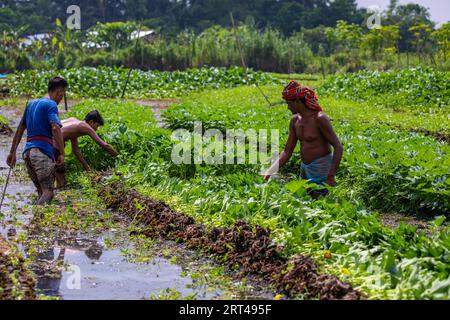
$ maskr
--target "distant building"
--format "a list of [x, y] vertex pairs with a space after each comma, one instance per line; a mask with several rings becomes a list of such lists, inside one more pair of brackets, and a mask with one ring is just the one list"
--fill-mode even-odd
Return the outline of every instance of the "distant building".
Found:
[[131, 40], [136, 40], [134, 39], [139, 38], [145, 40], [150, 41], [154, 39], [156, 35], [156, 31], [152, 30], [144, 31], [140, 31], [137, 30], [131, 33]]
[[[30, 35], [23, 38], [21, 44], [21, 48], [26, 48], [37, 42], [42, 41], [47, 41], [52, 38], [52, 34], [48, 33], [39, 33], [41, 34]], [[156, 31], [152, 30], [145, 30], [137, 31], [138, 30], [131, 32], [130, 39], [135, 40], [138, 38], [144, 41], [152, 41], [156, 35]], [[97, 43], [95, 42], [90, 41], [82, 43], [83, 47], [91, 49], [100, 49], [109, 48], [110, 44], [106, 42]], [[96, 36], [97, 32], [93, 31], [88, 32], [88, 36]]]
[[23, 39], [21, 43], [21, 47], [24, 48], [31, 46], [35, 42], [48, 40], [52, 38], [52, 34], [48, 33], [41, 33], [39, 34], [31, 35], [27, 36]]
[[[132, 32], [130, 36], [130, 40], [135, 40], [138, 38], [144, 41], [151, 42], [149, 41], [155, 40], [154, 39], [156, 35], [156, 31], [152, 30], [143, 30], [139, 31], [137, 30]], [[86, 48], [93, 49], [98, 49], [109, 48], [110, 44], [106, 42], [97, 43], [92, 41], [88, 41], [90, 42], [86, 42], [82, 43], [82, 46]], [[99, 33], [95, 31], [91, 31], [89, 32], [88, 33], [88, 37], [94, 37]]]

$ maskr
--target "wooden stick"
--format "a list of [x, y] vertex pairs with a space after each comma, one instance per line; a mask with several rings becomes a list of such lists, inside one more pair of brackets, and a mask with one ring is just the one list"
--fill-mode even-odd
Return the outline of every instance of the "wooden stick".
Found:
[[[238, 33], [238, 31], [236, 27], [234, 17], [232, 12], [230, 12], [230, 17], [232, 25], [235, 35], [239, 53], [240, 53], [241, 61], [243, 67], [245, 72], [247, 73], [247, 65], [246, 65], [242, 49], [240, 39]], [[260, 92], [268, 103], [270, 107], [272, 104], [267, 96], [259, 86], [256, 82], [255, 85]]]
[[2, 196], [0, 204], [0, 213], [1, 211], [1, 210], [4, 200], [8, 184], [9, 184], [10, 177], [12, 172], [12, 168], [10, 166], [9, 171], [6, 182], [4, 187]]
[[[5, 185], [2, 196], [0, 203], [0, 213], [1, 211], [1, 210], [4, 200], [8, 184], [9, 184], [10, 177], [12, 172], [12, 168], [10, 167], [9, 171]], [[28, 104], [31, 98], [29, 98], [26, 103], [25, 111], [24, 112], [24, 116], [25, 116]]]
[[65, 93], [64, 96], [65, 109], [66, 113], [68, 111], [67, 96]]
[[[127, 78], [125, 85], [123, 89], [123, 93], [122, 94], [121, 99], [125, 99], [124, 98], [129, 81], [131, 75], [132, 69], [130, 68], [128, 73]], [[136, 54], [137, 48], [137, 46], [139, 42], [140, 38], [140, 34], [142, 26], [142, 23], [140, 23], [137, 36], [134, 50]]]

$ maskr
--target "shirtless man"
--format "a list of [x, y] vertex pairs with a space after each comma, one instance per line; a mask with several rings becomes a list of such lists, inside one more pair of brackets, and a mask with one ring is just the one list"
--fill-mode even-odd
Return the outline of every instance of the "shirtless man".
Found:
[[[289, 110], [293, 113], [293, 117], [290, 123], [289, 137], [284, 150], [279, 158], [269, 170], [264, 178], [267, 180], [280, 168], [286, 164], [291, 158], [298, 141], [300, 141], [301, 147], [301, 157], [302, 161], [301, 170], [301, 178], [309, 181], [318, 185], [324, 185], [325, 183], [331, 186], [335, 186], [336, 182], [335, 177], [343, 155], [343, 148], [333, 128], [330, 120], [318, 103], [314, 91], [307, 87], [303, 87], [295, 81], [293, 81], [283, 90], [283, 99], [287, 102]], [[326, 194], [326, 190], [309, 192], [315, 199], [321, 195]], [[334, 149], [334, 155], [332, 154], [331, 145]]]
[[[62, 121], [62, 132], [64, 143], [69, 140], [71, 141], [73, 153], [86, 171], [90, 171], [91, 168], [82, 155], [78, 143], [78, 139], [79, 137], [88, 135], [101, 147], [112, 156], [115, 157], [119, 154], [113, 147], [105, 142], [98, 136], [96, 132], [100, 126], [104, 125], [104, 120], [98, 111], [92, 111], [86, 116], [84, 121], [81, 121], [75, 118], [70, 118]], [[56, 174], [57, 188], [62, 188], [65, 184], [65, 170], [63, 166], [56, 166]], [[61, 153], [55, 145], [54, 152], [56, 156]]]

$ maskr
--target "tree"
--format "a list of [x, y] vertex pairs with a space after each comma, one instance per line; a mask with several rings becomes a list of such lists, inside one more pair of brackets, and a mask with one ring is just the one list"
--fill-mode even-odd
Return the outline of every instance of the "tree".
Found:
[[359, 26], [354, 24], [350, 24], [343, 20], [339, 20], [336, 27], [336, 38], [341, 47], [347, 49], [351, 50], [358, 49], [362, 41], [362, 37], [363, 33], [362, 28]]
[[95, 26], [90, 29], [88, 36], [88, 38], [91, 42], [102, 45], [103, 44], [108, 44], [110, 49], [115, 50], [124, 48], [132, 43], [131, 35], [134, 31], [138, 30], [138, 26], [136, 22], [113, 22], [103, 24], [99, 23]]
[[391, 0], [391, 3], [387, 11], [384, 19], [388, 25], [395, 25], [399, 26], [400, 33], [399, 48], [400, 52], [406, 52], [411, 50], [414, 46], [415, 37], [410, 29], [413, 27], [421, 24], [428, 25], [433, 29], [434, 25], [430, 18], [430, 14], [427, 8], [424, 7], [417, 4], [412, 3], [404, 5], [398, 5], [398, 0]]
[[416, 48], [417, 55], [420, 57], [427, 53], [431, 53], [430, 44], [431, 33], [432, 31], [431, 26], [424, 23], [419, 23], [409, 28], [409, 30], [412, 34], [414, 38], [413, 39], [412, 43]]
[[276, 23], [282, 32], [287, 35], [291, 35], [296, 32], [300, 31], [303, 25], [301, 19], [302, 14], [303, 16], [304, 7], [300, 3], [290, 2], [283, 3], [276, 16]]
[[291, 35], [303, 28], [314, 28], [322, 25], [332, 27], [340, 20], [359, 24], [363, 19], [363, 10], [358, 8], [355, 0], [254, 0], [250, 1], [232, 0], [58, 0], [37, 0], [33, 1], [15, 0], [3, 0], [0, 6], [0, 25], [16, 27], [29, 24], [28, 33], [37, 33], [55, 31], [54, 21], [58, 18], [64, 23], [67, 18], [66, 10], [71, 5], [79, 5], [82, 11], [82, 28], [86, 30], [98, 23], [136, 21], [145, 20], [148, 26], [154, 28], [159, 28], [165, 33], [175, 34], [187, 28], [192, 29], [199, 33], [214, 25], [230, 27], [229, 12], [233, 11], [236, 21], [244, 22], [249, 18], [253, 18], [258, 28], [272, 27], [283, 31], [284, 35]]
[[400, 38], [400, 28], [396, 25], [391, 26], [382, 26], [378, 28], [371, 29], [363, 38], [363, 48], [369, 51], [373, 59], [380, 60], [384, 54], [388, 54], [397, 53], [397, 45]]
[[32, 67], [30, 62], [26, 51], [21, 48], [21, 43], [20, 34], [24, 31], [21, 29], [15, 30], [11, 28], [8, 30], [3, 30], [0, 36], [0, 48], [2, 53], [0, 61], [0, 71], [5, 72], [9, 72], [13, 71], [17, 69], [26, 69]]
[[450, 22], [446, 22], [448, 23], [443, 24], [439, 29], [433, 32], [433, 36], [436, 40], [437, 45], [443, 61], [446, 61], [450, 56]]
[[353, 24], [360, 24], [364, 19], [365, 9], [358, 9], [358, 6], [356, 0], [335, 0], [333, 1], [327, 1], [320, 14], [325, 13], [326, 17], [321, 18], [328, 20], [327, 26], [332, 26], [336, 25], [336, 22], [341, 20]]

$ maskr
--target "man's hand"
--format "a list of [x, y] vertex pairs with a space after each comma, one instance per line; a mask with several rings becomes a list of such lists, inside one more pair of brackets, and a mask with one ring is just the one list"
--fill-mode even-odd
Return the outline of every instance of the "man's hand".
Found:
[[112, 146], [108, 144], [105, 148], [106, 151], [113, 157], [117, 157], [119, 154], [119, 152], [112, 147]]
[[14, 168], [16, 165], [16, 154], [14, 153], [10, 153], [7, 158], [7, 164], [10, 168]]
[[62, 166], [64, 165], [64, 161], [65, 159], [64, 154], [60, 154], [57, 159], [56, 165], [58, 166]]
[[24, 133], [26, 129], [26, 126], [24, 125], [23, 118], [21, 122], [17, 129], [13, 139], [13, 142], [11, 147], [10, 152], [7, 158], [7, 163], [9, 167], [14, 168], [16, 165], [16, 152], [19, 144]]
[[327, 181], [326, 183], [331, 186], [334, 187], [337, 185], [335, 178], [335, 176], [329, 176], [327, 177]]

